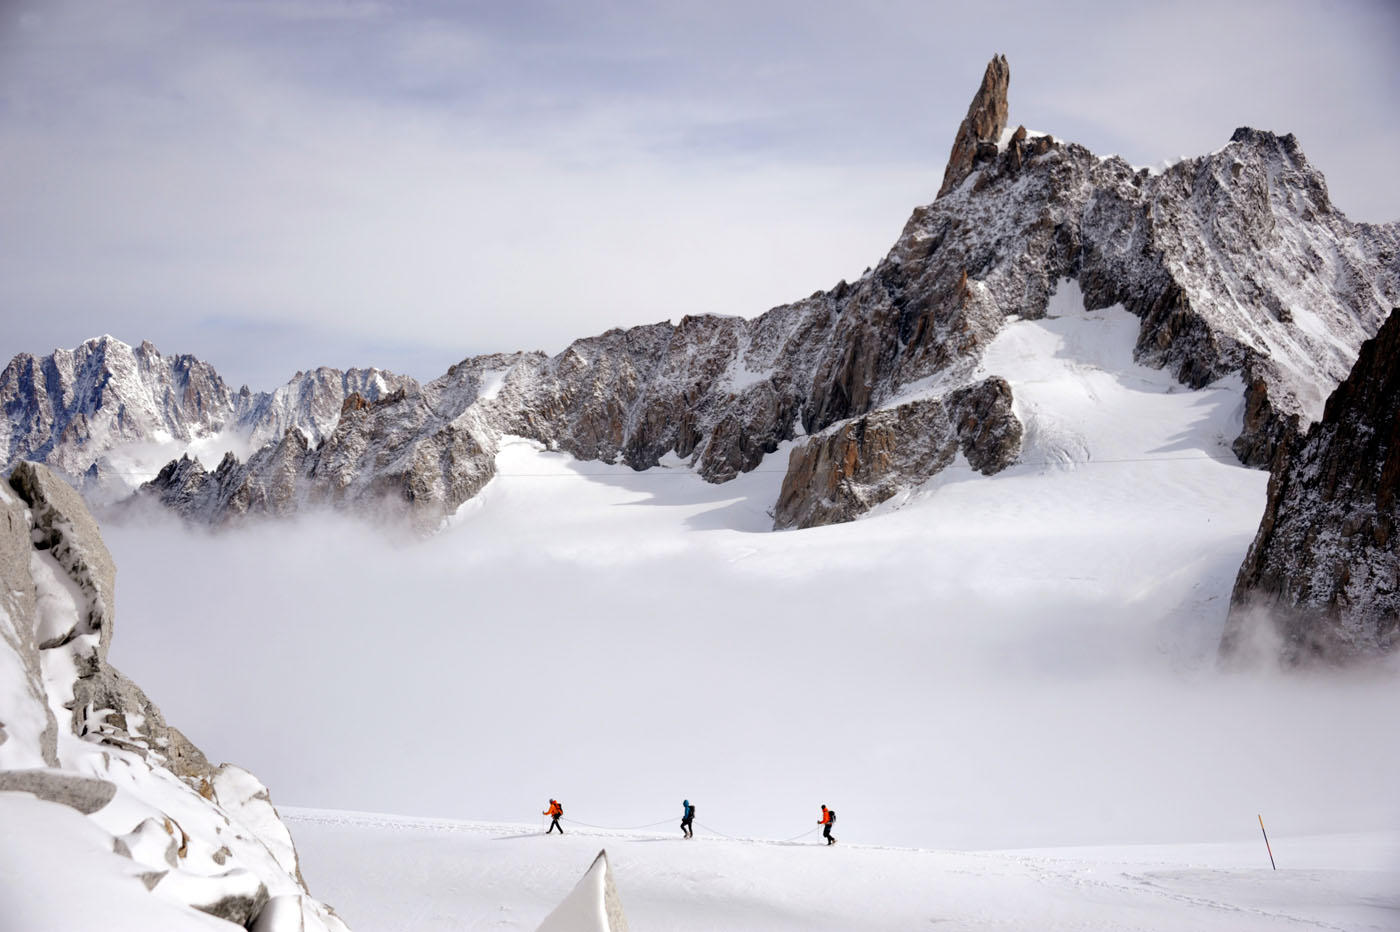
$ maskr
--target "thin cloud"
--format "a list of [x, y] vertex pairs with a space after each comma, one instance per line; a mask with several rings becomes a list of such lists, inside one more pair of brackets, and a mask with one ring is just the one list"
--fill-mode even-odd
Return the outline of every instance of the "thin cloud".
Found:
[[[235, 382], [305, 367], [319, 340], [385, 345], [381, 366], [407, 371], [413, 342], [431, 354], [560, 347], [605, 328], [708, 312], [750, 315], [856, 275], [888, 250], [912, 207], [931, 200], [956, 126], [987, 57], [1002, 50], [1012, 59], [1011, 120], [1144, 164], [1218, 148], [1242, 122], [1297, 134], [1341, 207], [1360, 220], [1400, 216], [1400, 192], [1389, 168], [1397, 65], [1379, 50], [1395, 32], [1396, 14], [1383, 6], [1275, 5], [1181, 12], [1080, 3], [1049, 14], [1009, 4], [993, 9], [999, 32], [981, 48], [982, 14], [902, 3], [879, 4], [857, 15], [846, 4], [693, 5], [220, 3], [165, 5], [129, 0], [101, 8], [65, 3], [13, 5], [0, 21], [0, 149], [9, 170], [0, 182], [0, 288], [9, 339], [0, 355], [53, 349], [104, 332], [210, 358]], [[291, 323], [307, 342], [233, 353], [197, 321], [241, 317], [256, 324]]]

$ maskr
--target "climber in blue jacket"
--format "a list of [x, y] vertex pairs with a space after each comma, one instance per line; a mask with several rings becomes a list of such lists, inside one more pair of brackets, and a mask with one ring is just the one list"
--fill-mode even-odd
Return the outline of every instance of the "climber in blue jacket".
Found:
[[687, 800], [683, 800], [683, 815], [680, 827], [683, 832], [683, 837], [688, 838], [694, 837], [691, 826], [693, 821], [695, 812], [695, 807]]

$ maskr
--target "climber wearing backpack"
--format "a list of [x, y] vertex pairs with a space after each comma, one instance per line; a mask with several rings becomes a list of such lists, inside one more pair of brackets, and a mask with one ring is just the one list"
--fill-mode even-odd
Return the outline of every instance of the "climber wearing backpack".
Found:
[[691, 826], [694, 818], [695, 808], [688, 800], [683, 800], [683, 815], [680, 826], [685, 838], [692, 838], [693, 834]]
[[837, 840], [831, 833], [836, 818], [834, 810], [827, 808], [824, 804], [821, 806], [822, 814], [818, 824], [824, 825], [823, 836], [826, 840], [827, 845], [835, 844]]
[[562, 835], [563, 831], [559, 823], [563, 813], [562, 807], [558, 801], [554, 799], [550, 799], [548, 809], [542, 813], [552, 817], [552, 822], [546, 834], [552, 833], [554, 829], [558, 829]]

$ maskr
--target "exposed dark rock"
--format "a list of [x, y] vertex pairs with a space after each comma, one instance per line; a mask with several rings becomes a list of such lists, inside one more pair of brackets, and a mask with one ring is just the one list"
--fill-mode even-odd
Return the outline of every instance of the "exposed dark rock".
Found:
[[[246, 892], [224, 895], [207, 902], [191, 902], [191, 906], [195, 909], [238, 926], [249, 927], [268, 903], [269, 897], [267, 887], [245, 871], [232, 871], [226, 874], [209, 877], [206, 884], [212, 891], [220, 891], [234, 884], [250, 888]], [[188, 889], [192, 881], [185, 880]]]
[[1343, 662], [1382, 654], [1400, 647], [1400, 564], [1396, 540], [1400, 527], [1400, 312], [1394, 310], [1376, 337], [1363, 344], [1353, 369], [1328, 400], [1323, 418], [1302, 438], [1279, 446], [1270, 478], [1267, 507], [1258, 532], [1237, 577], [1221, 651], [1228, 659], [1248, 659], [1262, 651], [1276, 652], [1288, 664]]
[[960, 447], [972, 468], [985, 475], [993, 475], [1014, 463], [1020, 452], [1023, 429], [1020, 422], [1013, 412], [1011, 387], [1003, 378], [993, 377], [950, 394], [950, 409], [955, 416]]
[[916, 401], [850, 419], [794, 447], [774, 515], [775, 528], [808, 527], [852, 520], [882, 501], [933, 476], [950, 465], [961, 447], [973, 468], [985, 474], [996, 473], [1014, 461], [1020, 450], [1021, 426], [1011, 410], [1011, 389], [1003, 379], [991, 378], [943, 397]]
[[960, 184], [979, 165], [995, 158], [1000, 137], [1007, 125], [1008, 111], [1009, 66], [1005, 57], [1000, 55], [993, 57], [985, 70], [982, 82], [970, 105], [966, 116], [959, 127], [937, 196], [941, 197]]

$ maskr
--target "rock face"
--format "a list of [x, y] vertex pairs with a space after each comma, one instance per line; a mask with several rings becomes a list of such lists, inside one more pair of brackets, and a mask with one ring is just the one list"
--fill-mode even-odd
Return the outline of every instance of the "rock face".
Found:
[[[188, 455], [167, 465], [143, 490], [144, 496], [199, 523], [217, 526], [251, 515], [287, 515], [307, 506], [345, 508], [391, 520], [405, 517], [418, 531], [430, 531], [493, 477], [498, 434], [481, 425], [478, 412], [469, 409], [476, 396], [470, 380], [496, 357], [486, 357], [487, 363], [464, 364], [447, 377], [449, 386], [403, 388], [373, 401], [356, 392], [343, 399], [334, 427], [316, 445], [295, 426], [242, 463], [229, 453], [212, 473]], [[451, 389], [467, 393], [456, 398]]]
[[[1400, 225], [1353, 224], [1331, 206], [1323, 178], [1307, 161], [1293, 137], [1240, 128], [1222, 149], [1155, 173], [1022, 128], [1005, 134], [1009, 69], [1000, 56], [990, 63], [954, 147], [946, 178], [959, 178], [932, 203], [915, 210], [888, 255], [861, 278], [750, 318], [699, 316], [612, 331], [576, 341], [560, 354], [520, 353], [471, 357], [425, 385], [316, 377], [275, 404], [237, 403], [238, 410], [258, 412], [269, 441], [245, 457], [229, 456], [213, 471], [192, 459], [170, 462], [141, 495], [206, 525], [291, 512], [310, 506], [401, 514], [428, 531], [490, 479], [498, 438], [517, 434], [571, 455], [647, 469], [674, 453], [709, 481], [723, 482], [755, 467], [786, 442], [794, 445], [774, 523], [781, 528], [848, 519], [891, 493], [924, 482], [948, 463], [935, 436], [903, 437], [901, 425], [959, 424], [964, 416], [954, 396], [976, 386], [979, 358], [1009, 317], [1040, 318], [1059, 279], [1076, 278], [1090, 310], [1121, 304], [1141, 321], [1135, 356], [1196, 389], [1234, 373], [1245, 383], [1242, 429], [1233, 446], [1242, 463], [1267, 467], [1279, 447], [1321, 417], [1323, 404], [1400, 296]], [[1014, 398], [994, 413], [987, 472], [1015, 458]], [[328, 403], [289, 405], [305, 391]], [[978, 448], [957, 440], [972, 463]], [[311, 412], [302, 420], [272, 410]]]
[[1022, 425], [1013, 413], [1011, 387], [1001, 378], [990, 378], [968, 388], [956, 390], [943, 398], [915, 401], [839, 423], [793, 451], [775, 513], [775, 528], [804, 527], [849, 521], [901, 491], [946, 468], [961, 448], [971, 467], [990, 475], [1011, 464], [1020, 450]]
[[108, 452], [125, 444], [149, 442], [163, 437], [186, 441], [222, 428], [234, 409], [233, 395], [211, 366], [191, 356], [164, 357], [148, 342], [134, 348], [107, 336], [85, 342], [73, 351], [59, 350], [44, 358], [20, 353], [0, 374], [0, 401], [7, 417], [0, 424], [0, 445], [8, 472], [21, 459], [46, 463], [72, 477], [81, 477]]
[[417, 389], [416, 380], [377, 369], [358, 369], [340, 370], [322, 367], [308, 372], [298, 372], [288, 383], [271, 393], [249, 393], [245, 388], [236, 399], [234, 424], [254, 449], [276, 442], [291, 430], [298, 430], [313, 444], [319, 444], [336, 426], [346, 400], [354, 395], [367, 402], [375, 402], [396, 392], [408, 392]]
[[141, 460], [133, 448], [179, 445], [218, 437], [235, 446], [257, 449], [296, 429], [317, 443], [335, 427], [344, 398], [356, 393], [370, 400], [417, 385], [415, 380], [374, 369], [345, 371], [323, 368], [299, 374], [272, 393], [232, 392], [211, 366], [189, 355], [164, 357], [148, 341], [135, 348], [105, 335], [71, 350], [58, 350], [43, 358], [21, 353], [0, 373], [0, 402], [7, 416], [0, 423], [0, 445], [7, 473], [22, 459], [47, 464], [80, 485], [91, 499], [104, 501], [128, 495], [137, 483], [128, 481]]
[[1007, 125], [1008, 105], [1009, 66], [1005, 57], [998, 54], [989, 62], [981, 84], [970, 105], [966, 116], [959, 127], [937, 197], [941, 197], [962, 183], [977, 166], [996, 157], [1000, 138]]
[[1338, 662], [1393, 651], [1400, 643], [1400, 557], [1396, 553], [1400, 531], [1400, 310], [1394, 310], [1376, 337], [1363, 344], [1352, 372], [1328, 399], [1322, 420], [1312, 425], [1304, 437], [1280, 447], [1271, 474], [1265, 515], [1236, 581], [1221, 653], [1228, 658], [1244, 658], [1264, 647], [1278, 650], [1285, 663]]
[[[94, 520], [78, 494], [45, 466], [22, 461], [0, 492], [0, 675], [8, 698], [0, 728], [0, 793], [24, 794], [80, 812], [111, 837], [111, 850], [134, 862], [132, 874], [141, 878], [152, 895], [244, 925], [254, 922], [267, 905], [294, 900], [302, 924], [269, 925], [268, 929], [344, 930], [332, 911], [307, 896], [290, 836], [272, 807], [266, 791], [250, 774], [230, 765], [215, 766], [178, 730], [168, 725], [150, 698], [106, 662], [113, 629], [115, 569]], [[37, 844], [59, 844], [48, 838], [27, 840]]]

